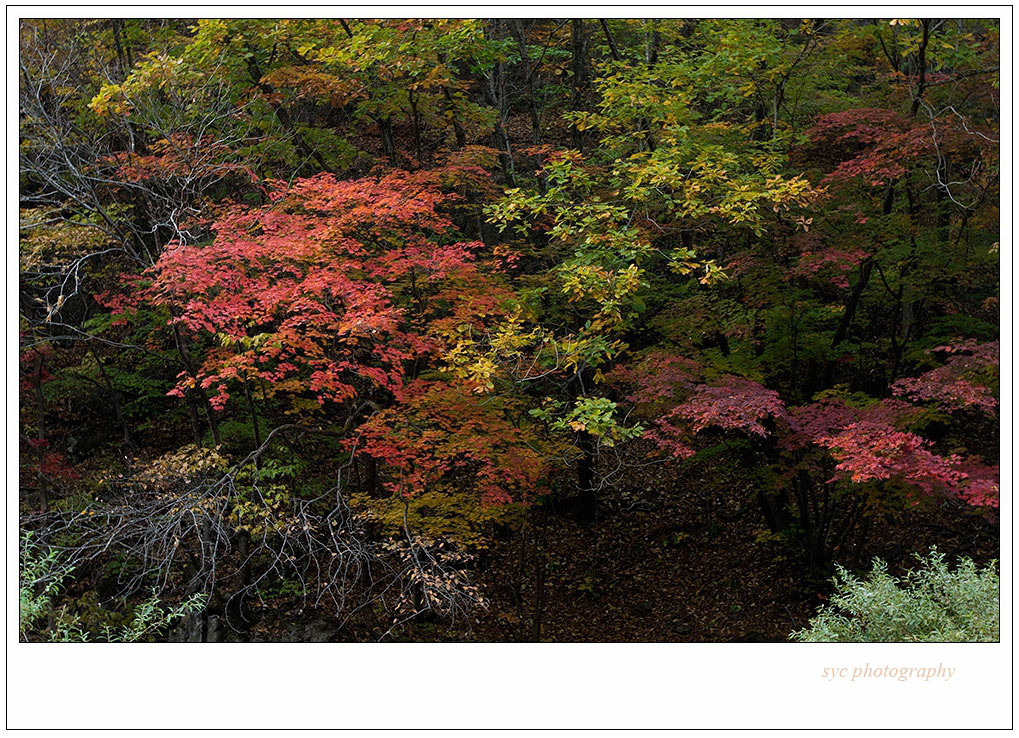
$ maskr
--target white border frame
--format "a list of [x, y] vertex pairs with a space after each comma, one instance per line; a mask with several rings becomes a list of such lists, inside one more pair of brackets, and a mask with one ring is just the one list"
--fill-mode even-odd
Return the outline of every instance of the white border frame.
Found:
[[[7, 726], [65, 728], [603, 728], [1008, 728], [1012, 726], [1012, 490], [1012, 6], [635, 6], [594, 8], [588, 5], [522, 6], [405, 5], [401, 6], [99, 6], [7, 5], [7, 289], [7, 608]], [[17, 210], [17, 23], [21, 17], [568, 17], [912, 17], [922, 8], [943, 17], [1001, 17], [1001, 371], [1001, 509], [1002, 641], [998, 644], [833, 645], [781, 644], [367, 644], [50, 645], [17, 642], [18, 501]], [[944, 666], [956, 669], [950, 680], [823, 679], [824, 668], [858, 667]]]

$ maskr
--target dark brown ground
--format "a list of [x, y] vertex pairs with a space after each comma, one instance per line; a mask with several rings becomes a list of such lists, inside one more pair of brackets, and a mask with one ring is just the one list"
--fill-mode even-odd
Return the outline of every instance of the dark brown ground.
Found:
[[[296, 610], [296, 605], [282, 600], [251, 608], [256, 621], [247, 634], [222, 634], [228, 639], [264, 641], [416, 641], [691, 642], [787, 642], [790, 632], [804, 627], [831, 591], [830, 571], [809, 572], [795, 544], [769, 535], [751, 487], [738, 470], [703, 468], [676, 479], [676, 468], [650, 467], [634, 473], [619, 487], [603, 492], [595, 524], [582, 526], [565, 506], [537, 505], [526, 529], [505, 536], [480, 558], [479, 569], [470, 573], [490, 602], [487, 610], [451, 625], [422, 618], [383, 636], [388, 627], [383, 613], [350, 619], [345, 625], [323, 613]], [[998, 557], [997, 525], [958, 505], [943, 503], [914, 508], [893, 518], [875, 521], [868, 536], [854, 550], [841, 551], [838, 560], [860, 571], [876, 555], [886, 560], [896, 575], [914, 564], [913, 552], [927, 552], [932, 544], [951, 556], [967, 555], [981, 564]]]
[[[804, 627], [831, 590], [828, 572], [809, 573], [794, 547], [770, 538], [754, 497], [733, 478], [729, 494], [715, 493], [712, 513], [708, 516], [706, 499], [693, 490], [719, 486], [719, 480], [689, 479], [662, 485], [660, 494], [619, 491], [601, 505], [597, 523], [588, 529], [574, 521], [567, 512], [549, 511], [541, 557], [535, 557], [535, 535], [540, 536], [541, 523], [498, 548], [479, 577], [492, 604], [468, 632], [407, 633], [404, 637], [502, 641], [535, 640], [535, 596], [542, 558], [545, 578], [540, 637], [542, 641], [663, 642], [787, 641], [791, 631]], [[877, 555], [888, 561], [893, 573], [913, 565], [912, 552], [926, 552], [933, 543], [950, 556], [967, 555], [982, 563], [998, 557], [997, 526], [961, 507], [946, 504], [913, 509], [895, 519], [876, 522], [851, 563], [858, 567]], [[521, 576], [521, 546], [526, 556]]]

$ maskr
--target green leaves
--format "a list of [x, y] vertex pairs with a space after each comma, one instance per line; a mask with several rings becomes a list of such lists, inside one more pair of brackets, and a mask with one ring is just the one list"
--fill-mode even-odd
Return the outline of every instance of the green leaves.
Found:
[[835, 580], [836, 592], [828, 604], [810, 621], [810, 627], [790, 634], [791, 639], [803, 642], [980, 642], [997, 641], [999, 637], [999, 577], [994, 562], [980, 569], [968, 558], [960, 559], [954, 570], [950, 569], [945, 555], [932, 548], [927, 556], [916, 555], [919, 566], [900, 580], [891, 576], [884, 561], [875, 559], [871, 570], [865, 579], [858, 578], [840, 566]]
[[571, 433], [587, 433], [596, 438], [601, 446], [611, 447], [619, 443], [641, 436], [645, 429], [641, 424], [625, 425], [625, 418], [620, 418], [619, 404], [603, 397], [581, 397], [567, 410], [564, 404], [548, 398], [541, 407], [528, 410], [530, 415], [545, 422], [552, 431]]

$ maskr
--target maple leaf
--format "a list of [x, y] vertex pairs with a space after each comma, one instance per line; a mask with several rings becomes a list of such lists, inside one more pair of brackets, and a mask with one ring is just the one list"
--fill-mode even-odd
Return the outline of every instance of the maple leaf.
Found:
[[924, 373], [918, 377], [898, 379], [892, 386], [893, 393], [917, 401], [930, 401], [948, 410], [959, 410], [967, 408], [975, 408], [988, 413], [993, 413], [997, 406], [997, 402], [987, 382], [997, 377], [999, 346], [998, 341], [981, 344], [971, 341], [952, 345], [936, 347], [933, 351], [946, 353], [950, 356], [944, 365]]

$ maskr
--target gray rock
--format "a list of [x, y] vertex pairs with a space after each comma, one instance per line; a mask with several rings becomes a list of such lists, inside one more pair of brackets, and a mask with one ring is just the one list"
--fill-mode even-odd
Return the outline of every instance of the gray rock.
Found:
[[221, 618], [216, 615], [208, 615], [207, 622], [205, 642], [212, 643], [218, 643], [224, 640], [222, 636]]
[[183, 618], [176, 626], [171, 629], [168, 638], [169, 642], [180, 643], [197, 643], [203, 641], [202, 633], [203, 631], [203, 615], [200, 613], [191, 613]]
[[336, 624], [327, 618], [314, 618], [304, 621], [298, 621], [291, 624], [287, 629], [287, 639], [292, 642], [311, 643], [319, 643], [334, 642], [340, 639], [340, 629]]

